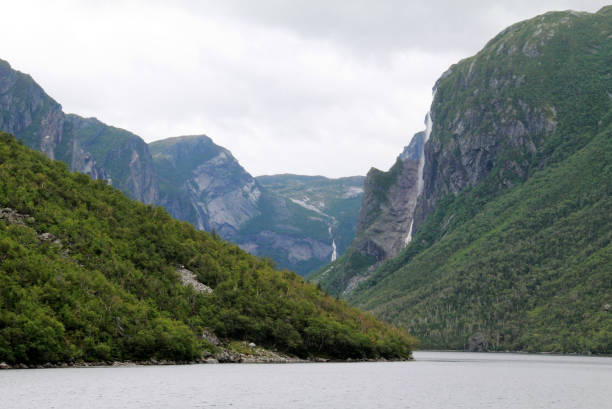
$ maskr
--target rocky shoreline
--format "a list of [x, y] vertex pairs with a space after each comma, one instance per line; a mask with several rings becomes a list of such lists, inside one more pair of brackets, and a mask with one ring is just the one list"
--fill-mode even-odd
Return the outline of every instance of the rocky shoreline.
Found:
[[22, 363], [18, 364], [10, 365], [4, 362], [0, 362], [0, 370], [19, 369], [42, 369], [65, 368], [115, 367], [155, 366], [168, 365], [186, 365], [209, 364], [236, 364], [240, 363], [245, 364], [277, 364], [310, 363], [345, 362], [390, 362], [384, 358], [378, 359], [359, 359], [331, 360], [319, 357], [306, 359], [279, 356], [279, 358], [246, 356], [241, 354], [237, 356], [235, 355], [225, 359], [210, 358], [191, 361], [182, 361], [160, 360], [152, 359], [145, 361], [113, 361], [87, 362], [83, 361], [37, 364], [27, 365]]
[[87, 362], [83, 361], [36, 364], [29, 365], [21, 363], [12, 365], [0, 361], [0, 369], [35, 369], [58, 368], [116, 367], [146, 366], [157, 365], [184, 365], [207, 364], [227, 364], [236, 363], [271, 364], [312, 363], [337, 362], [386, 362], [386, 358], [374, 359], [360, 359], [332, 360], [321, 357], [311, 357], [304, 359], [274, 351], [245, 342], [234, 342], [224, 347], [218, 347], [215, 353], [205, 351], [201, 359], [189, 361], [159, 360], [151, 358], [145, 361], [109, 361]]

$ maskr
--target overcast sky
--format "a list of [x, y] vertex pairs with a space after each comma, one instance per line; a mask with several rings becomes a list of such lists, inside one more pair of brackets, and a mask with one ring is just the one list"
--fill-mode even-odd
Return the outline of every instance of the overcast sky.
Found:
[[584, 0], [506, 0], [502, 1], [450, 0], [335, 0], [101, 1], [0, 1], [3, 33], [0, 39], [0, 58], [8, 61], [16, 69], [30, 74], [67, 112], [96, 117], [109, 125], [125, 128], [150, 141], [187, 134], [205, 134], [230, 151], [252, 175], [281, 173], [318, 174], [332, 177], [365, 174], [371, 166], [387, 170], [414, 133], [424, 129], [423, 120], [431, 102], [431, 89], [435, 81], [450, 65], [477, 52], [493, 36], [510, 24], [552, 10], [598, 11], [606, 1]]

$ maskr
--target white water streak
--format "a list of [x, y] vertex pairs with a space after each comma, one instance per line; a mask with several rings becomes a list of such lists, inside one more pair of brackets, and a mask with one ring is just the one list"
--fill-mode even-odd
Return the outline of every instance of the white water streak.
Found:
[[332, 249], [331, 262], [335, 261], [337, 257], [337, 249], [336, 247], [335, 240], [332, 240]]
[[409, 228], [408, 233], [405, 240], [405, 245], [408, 245], [410, 242], [412, 238], [412, 232], [413, 224], [413, 220], [411, 220]]
[[[425, 121], [426, 127], [424, 142], [423, 145], [423, 152], [422, 152], [419, 160], [417, 180], [417, 200], [421, 195], [423, 190], [424, 184], [424, 176], [423, 174], [425, 162], [425, 145], [430, 138], [433, 126], [433, 122], [431, 118], [431, 110], [427, 113]], [[405, 242], [406, 245], [411, 242], [412, 238], [413, 220], [412, 218], [410, 225], [408, 233]], [[435, 99], [436, 91], [438, 90], [434, 90], [433, 95], [433, 99]], [[414, 212], [416, 209], [416, 207], [414, 208], [412, 217], [414, 218]]]

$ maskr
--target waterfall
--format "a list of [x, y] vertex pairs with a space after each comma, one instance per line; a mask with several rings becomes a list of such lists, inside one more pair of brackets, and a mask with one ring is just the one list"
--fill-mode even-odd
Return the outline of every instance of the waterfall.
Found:
[[417, 198], [421, 195], [423, 188], [424, 184], [423, 173], [425, 162], [425, 157], [424, 148], [431, 134], [433, 124], [431, 118], [430, 112], [428, 112], [425, 119], [426, 129], [423, 147], [423, 152], [419, 160], [417, 182]]
[[335, 261], [337, 257], [337, 251], [335, 241], [336, 240], [332, 240], [332, 249], [331, 262]]
[[[424, 176], [425, 154], [424, 152], [425, 146], [430, 137], [433, 127], [433, 123], [431, 117], [431, 109], [427, 114], [425, 120], [426, 129], [425, 134], [423, 146], [423, 151], [420, 157], [418, 166], [417, 183], [417, 200], [421, 196], [424, 185]], [[412, 239], [413, 219], [412, 219], [410, 223], [409, 230], [405, 240], [405, 245], [408, 245]], [[433, 95], [433, 99], [435, 99], [436, 91], [434, 89]], [[412, 209], [413, 217], [415, 209]]]
[[408, 233], [405, 240], [405, 245], [408, 245], [410, 242], [412, 238], [412, 234], [413, 220], [411, 220], [409, 228]]

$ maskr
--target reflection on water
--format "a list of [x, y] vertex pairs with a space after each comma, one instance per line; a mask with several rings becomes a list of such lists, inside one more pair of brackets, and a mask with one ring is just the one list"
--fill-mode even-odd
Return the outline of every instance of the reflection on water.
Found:
[[497, 408], [612, 409], [612, 358], [534, 355], [443, 352], [416, 352], [414, 362], [380, 363], [345, 363], [272, 365], [256, 364], [121, 367], [115, 368], [79, 368], [0, 371], [0, 400], [2, 408], [28, 409], [33, 408], [129, 408], [373, 408]]

